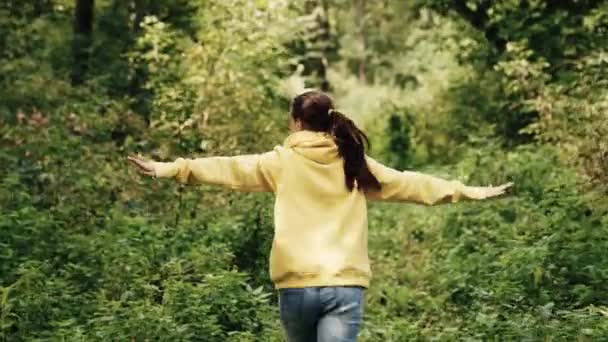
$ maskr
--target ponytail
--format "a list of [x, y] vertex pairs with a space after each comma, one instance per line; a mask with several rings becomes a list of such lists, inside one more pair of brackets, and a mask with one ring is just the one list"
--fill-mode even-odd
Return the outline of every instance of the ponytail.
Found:
[[365, 150], [370, 145], [368, 137], [357, 127], [353, 121], [341, 113], [331, 108], [328, 112], [330, 119], [330, 132], [333, 137], [338, 148], [338, 152], [344, 161], [344, 166], [345, 182], [347, 187], [351, 192], [355, 187], [355, 183], [359, 190], [380, 190], [381, 186], [378, 180], [370, 171], [365, 158]]
[[338, 152], [344, 163], [345, 184], [349, 191], [356, 188], [363, 191], [374, 190], [380, 190], [381, 186], [378, 180], [370, 171], [365, 158], [365, 150], [370, 145], [367, 136], [348, 117], [333, 109], [333, 101], [326, 93], [313, 90], [302, 93], [294, 98], [291, 107], [291, 115], [294, 120], [300, 120], [304, 128], [314, 131], [326, 132], [332, 135], [338, 148]]

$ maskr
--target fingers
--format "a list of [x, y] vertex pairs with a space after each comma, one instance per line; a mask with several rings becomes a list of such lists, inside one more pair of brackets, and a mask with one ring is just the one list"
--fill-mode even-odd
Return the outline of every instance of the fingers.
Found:
[[145, 175], [153, 177], [155, 177], [155, 175], [154, 171], [148, 171], [142, 170], [138, 170], [139, 173]]
[[128, 156], [127, 159], [131, 162], [138, 166], [145, 162], [144, 160], [139, 157], [133, 156]]
[[132, 162], [136, 162], [135, 163], [140, 159], [138, 157], [132, 156], [128, 156], [127, 159]]
[[513, 183], [511, 182], [503, 184], [499, 186], [498, 187], [498, 188], [505, 189], [512, 187]]
[[148, 172], [153, 172], [154, 170], [150, 162], [144, 160], [138, 157], [128, 156], [128, 161], [129, 161], [135, 165], [141, 170]]
[[128, 161], [137, 166], [140, 167], [141, 163], [141, 159], [137, 158], [139, 157], [128, 156], [127, 159]]
[[148, 161], [144, 160], [139, 157], [131, 156], [127, 156], [127, 160], [136, 166], [139, 173], [147, 176], [156, 177], [156, 172], [152, 163]]
[[507, 192], [513, 185], [513, 184], [514, 183], [510, 182], [499, 186], [498, 189], [500, 190], [500, 194], [503, 194]]
[[508, 183], [494, 187], [489, 187], [487, 191], [487, 197], [494, 197], [499, 196], [505, 194], [507, 190], [513, 186], [513, 185], [512, 181]]

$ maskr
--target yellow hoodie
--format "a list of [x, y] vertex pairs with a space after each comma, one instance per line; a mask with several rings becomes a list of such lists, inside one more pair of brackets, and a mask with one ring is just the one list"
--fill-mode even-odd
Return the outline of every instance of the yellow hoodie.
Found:
[[275, 233], [270, 256], [270, 276], [276, 288], [353, 285], [368, 287], [371, 274], [367, 248], [368, 228], [366, 200], [406, 201], [429, 205], [449, 201], [454, 202], [461, 198], [478, 199], [483, 198], [482, 188], [465, 186], [460, 182], [441, 179], [415, 172], [393, 170], [366, 156], [370, 170], [383, 186], [380, 191], [365, 193], [358, 191], [349, 192], [345, 185], [343, 163], [333, 139], [326, 133], [307, 131], [299, 131], [288, 136], [283, 144], [266, 153], [228, 157], [212, 157], [192, 159], [179, 158], [171, 163], [154, 162], [156, 177], [174, 177], [181, 182], [214, 184], [245, 191], [272, 191], [276, 196], [274, 210]]

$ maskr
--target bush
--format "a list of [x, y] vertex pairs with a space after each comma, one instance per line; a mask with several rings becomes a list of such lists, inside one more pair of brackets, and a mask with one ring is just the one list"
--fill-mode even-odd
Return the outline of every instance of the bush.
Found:
[[[405, 221], [390, 221], [376, 215], [394, 214], [391, 205], [373, 206], [370, 220], [372, 238], [381, 237], [374, 249], [376, 256], [389, 264], [380, 266], [380, 281], [379, 290], [372, 290], [369, 301], [382, 307], [371, 312], [370, 336], [399, 340], [412, 337], [445, 340], [491, 339], [497, 337], [516, 340], [563, 339], [599, 339], [605, 336], [607, 327], [605, 316], [608, 267], [608, 259], [604, 252], [608, 246], [606, 212], [594, 211], [583, 198], [581, 179], [571, 170], [560, 166], [558, 152], [549, 146], [522, 147], [508, 153], [491, 146], [470, 151], [457, 168], [467, 183], [483, 184], [513, 181], [515, 186], [513, 195], [496, 201], [465, 203], [438, 208], [414, 208], [401, 215]], [[404, 324], [404, 334], [393, 338], [389, 329], [382, 332], [374, 325], [381, 317], [390, 320], [390, 324]], [[438, 222], [428, 217], [442, 212]], [[398, 241], [384, 240], [385, 234]], [[399, 255], [406, 252], [408, 261]]]

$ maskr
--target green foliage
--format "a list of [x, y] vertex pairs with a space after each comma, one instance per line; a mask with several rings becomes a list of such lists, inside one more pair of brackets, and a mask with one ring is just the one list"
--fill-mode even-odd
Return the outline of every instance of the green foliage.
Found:
[[383, 116], [374, 122], [374, 129], [369, 131], [374, 137], [372, 147], [375, 156], [384, 160], [388, 166], [401, 170], [411, 167], [414, 161], [415, 153], [412, 141], [412, 124], [413, 120], [410, 114], [399, 108], [394, 106], [385, 111], [390, 113], [387, 121]]
[[[62, 155], [62, 159], [51, 158], [41, 167], [47, 151], [43, 149], [36, 155], [22, 159], [3, 157], [5, 177], [2, 184], [3, 206], [0, 224], [3, 249], [0, 277], [2, 281], [2, 338], [8, 340], [50, 337], [87, 340], [109, 340], [127, 338], [165, 340], [201, 339], [207, 341], [225, 341], [231, 332], [241, 331], [263, 336], [274, 333], [276, 317], [268, 304], [269, 294], [263, 287], [252, 291], [250, 277], [233, 269], [233, 256], [239, 244], [230, 245], [231, 234], [239, 234], [238, 230], [227, 229], [235, 220], [212, 218], [213, 210], [198, 216], [182, 213], [181, 210], [194, 211], [199, 200], [196, 191], [176, 194], [173, 186], [161, 185], [164, 191], [152, 187], [137, 195], [129, 194], [142, 188], [127, 172], [115, 172], [123, 167], [122, 155], [111, 142], [99, 143], [95, 151], [100, 160], [91, 155], [90, 147], [58, 122], [52, 131], [38, 138], [29, 131], [19, 133], [20, 126], [12, 133], [15, 140], [27, 137], [11, 154], [20, 152], [25, 155], [41, 142], [40, 138], [52, 141], [46, 148]], [[257, 239], [247, 242], [248, 235], [242, 235], [240, 244], [256, 246]], [[208, 220], [225, 224], [213, 229], [207, 224]], [[150, 210], [159, 213], [145, 218], [141, 215]], [[103, 130], [105, 126], [98, 124], [89, 129]], [[255, 229], [271, 229], [267, 224]], [[104, 156], [113, 156], [113, 160], [106, 161]], [[134, 196], [142, 197], [146, 200], [135, 200]], [[180, 204], [173, 206], [174, 197]]]
[[[506, 153], [491, 146], [473, 150], [456, 167], [464, 181], [485, 184], [512, 181], [516, 184], [515, 196], [494, 202], [459, 204], [446, 209], [412, 209], [400, 214], [395, 206], [375, 206], [371, 214], [373, 258], [383, 260], [376, 273], [379, 282], [370, 294], [369, 302], [381, 305], [387, 312], [374, 312], [367, 333], [370, 340], [385, 339], [397, 341], [406, 339], [473, 340], [491, 340], [497, 336], [509, 340], [558, 340], [574, 338], [596, 340], [605, 336], [608, 328], [604, 312], [607, 304], [604, 294], [608, 291], [604, 280], [608, 271], [608, 260], [604, 252], [608, 246], [603, 236], [607, 234], [606, 207], [603, 212], [595, 212], [582, 200], [577, 176], [567, 169], [555, 169], [559, 159], [554, 148], [522, 148]], [[391, 319], [389, 325], [407, 326], [401, 335], [375, 325], [384, 324], [386, 319]], [[398, 216], [387, 226], [383, 225], [386, 214]], [[435, 220], [427, 218], [439, 215]]]
[[[243, 1], [232, 3], [243, 11], [230, 11], [227, 3], [207, 4], [195, 18], [205, 24], [234, 16], [223, 32], [205, 27], [189, 33], [151, 17], [145, 22], [126, 61], [114, 61], [102, 76], [95, 67], [97, 57], [92, 57], [89, 82], [77, 89], [68, 85], [69, 68], [51, 70], [54, 59], [36, 54], [6, 57], [3, 95], [7, 93], [0, 122], [1, 149], [0, 216], [0, 341], [41, 339], [94, 341], [121, 340], [159, 340], [244, 341], [281, 339], [267, 275], [267, 257], [272, 230], [268, 209], [271, 203], [265, 195], [241, 196], [213, 190], [183, 189], [170, 182], [159, 183], [141, 179], [126, 169], [125, 156], [135, 150], [170, 158], [201, 151], [213, 154], [240, 153], [272, 147], [283, 124], [283, 99], [272, 95], [280, 72], [278, 37], [264, 34], [259, 18], [246, 13], [255, 8], [260, 16], [267, 13]], [[129, 98], [124, 81], [136, 76], [144, 80], [140, 99]], [[54, 37], [70, 27], [66, 16], [59, 26], [47, 19], [40, 25]], [[182, 125], [203, 108], [209, 112], [209, 125]], [[42, 39], [39, 44], [61, 52], [69, 42], [64, 39], [57, 42]], [[133, 113], [133, 103], [150, 100], [150, 112]], [[103, 14], [125, 10], [118, 7], [105, 8], [103, 1], [97, 9], [102, 20], [110, 20]], [[130, 31], [121, 36], [122, 48], [129, 49]], [[39, 70], [16, 67], [40, 61]], [[112, 26], [99, 34], [97, 44], [116, 27]], [[133, 76], [111, 74], [132, 67]], [[123, 89], [116, 98], [113, 86]], [[230, 124], [238, 117], [244, 124]], [[44, 36], [38, 31], [31, 31], [35, 37]], [[232, 211], [222, 211], [231, 202]], [[105, 59], [117, 52], [106, 51]], [[38, 84], [25, 78], [42, 79]], [[18, 30], [7, 32], [19, 37]]]
[[401, 170], [406, 168], [409, 162], [410, 156], [409, 156], [411, 147], [409, 122], [404, 122], [401, 116], [394, 114], [390, 116], [388, 128], [389, 142], [388, 149], [395, 159], [392, 163], [393, 167]]
[[482, 89], [480, 93], [488, 95], [493, 102], [492, 117], [484, 119], [495, 125], [498, 133], [507, 138], [507, 143], [524, 143], [534, 139], [547, 143], [558, 144], [564, 151], [564, 157], [601, 185], [606, 178], [606, 145], [600, 142], [606, 133], [606, 90], [605, 55], [608, 44], [605, 38], [607, 23], [606, 12], [608, 8], [605, 1], [502, 1], [498, 2], [482, 0], [464, 1], [423, 0], [418, 5], [429, 6], [442, 12], [455, 14], [473, 30], [479, 33], [459, 40], [474, 38], [477, 43], [473, 45], [477, 52], [469, 56], [485, 56], [485, 60], [477, 61], [476, 66], [484, 72], [479, 74], [480, 80], [471, 80], [470, 84], [496, 82], [500, 88], [493, 94]]
[[311, 67], [325, 70], [340, 109], [365, 126], [373, 143], [372, 156], [398, 169], [411, 168], [476, 185], [514, 181], [513, 195], [493, 202], [464, 203], [436, 208], [399, 204], [370, 204], [370, 252], [375, 276], [368, 292], [361, 341], [456, 340], [601, 341], [608, 335], [608, 241], [608, 206], [605, 195], [607, 172], [606, 3], [601, 1], [358, 1], [147, 1], [96, 0], [93, 40], [84, 85], [71, 87], [73, 0], [32, 1], [6, 1], [0, 5], [0, 255], [0, 341], [42, 340], [81, 341], [283, 341], [267, 263], [272, 237], [272, 195], [233, 193], [210, 187], [188, 187], [139, 177], [125, 166], [125, 155], [138, 152], [160, 159], [204, 155], [230, 155], [268, 150], [285, 136], [289, 98], [279, 92], [283, 83], [318, 84]]

